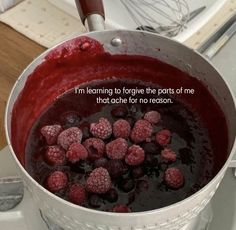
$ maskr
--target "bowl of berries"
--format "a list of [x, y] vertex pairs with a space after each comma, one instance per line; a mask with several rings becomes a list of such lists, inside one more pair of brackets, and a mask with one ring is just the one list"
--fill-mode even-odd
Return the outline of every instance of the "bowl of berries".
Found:
[[[48, 50], [29, 65], [16, 82], [8, 101], [6, 113], [6, 133], [9, 146], [27, 188], [31, 193], [36, 204], [46, 217], [65, 229], [169, 229], [180, 229], [203, 210], [214, 194], [229, 164], [235, 149], [235, 140], [236, 120], [234, 99], [228, 86], [214, 67], [199, 54], [176, 42], [156, 35], [138, 31], [103, 31], [90, 33], [70, 40]], [[176, 93], [180, 88], [194, 90], [194, 95]], [[117, 37], [123, 42], [119, 45], [113, 41]], [[186, 69], [186, 63], [192, 67]]]

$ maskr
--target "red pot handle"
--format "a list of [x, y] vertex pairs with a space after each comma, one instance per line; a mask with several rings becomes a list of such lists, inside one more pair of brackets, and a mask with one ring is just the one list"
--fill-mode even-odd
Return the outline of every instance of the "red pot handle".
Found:
[[103, 2], [102, 0], [75, 0], [80, 17], [83, 23], [85, 23], [85, 20], [89, 15], [94, 14], [98, 14], [102, 16], [105, 20], [105, 15], [104, 11]]

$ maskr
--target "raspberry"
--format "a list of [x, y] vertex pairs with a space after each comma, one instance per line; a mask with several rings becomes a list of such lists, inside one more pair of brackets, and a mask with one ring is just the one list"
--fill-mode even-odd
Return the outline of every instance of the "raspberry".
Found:
[[106, 165], [105, 167], [108, 171], [110, 176], [114, 178], [117, 178], [121, 176], [125, 173], [126, 173], [128, 169], [127, 168], [125, 164], [120, 160], [109, 160]]
[[156, 142], [162, 146], [163, 146], [167, 145], [170, 141], [171, 137], [171, 132], [169, 130], [165, 129], [162, 130], [156, 133]]
[[145, 112], [144, 119], [146, 120], [152, 124], [156, 124], [160, 121], [161, 117], [160, 113], [156, 111], [150, 111], [146, 113]]
[[91, 160], [95, 160], [101, 158], [103, 156], [105, 147], [105, 143], [100, 139], [96, 138], [90, 138], [86, 140], [83, 143], [84, 147], [86, 148], [88, 152], [88, 156]]
[[123, 159], [125, 156], [127, 152], [128, 148], [128, 144], [126, 140], [122, 138], [118, 138], [113, 141], [109, 142], [106, 146], [106, 152], [107, 156], [111, 159]]
[[45, 138], [48, 145], [52, 145], [56, 143], [58, 135], [59, 135], [62, 130], [62, 127], [59, 125], [52, 125], [50, 126], [45, 126], [41, 128], [41, 133]]
[[116, 121], [113, 125], [113, 133], [116, 138], [123, 138], [125, 139], [129, 137], [131, 129], [131, 127], [128, 121], [127, 121], [123, 119], [120, 119]]
[[139, 165], [143, 162], [145, 158], [145, 154], [143, 149], [140, 146], [136, 145], [132, 145], [130, 148], [129, 146], [128, 153], [125, 158], [125, 162], [129, 165], [134, 166]]
[[165, 148], [165, 149], [161, 151], [161, 156], [164, 161], [168, 163], [168, 162], [172, 162], [176, 161], [177, 156], [175, 152], [172, 150], [168, 148]]
[[62, 146], [66, 151], [72, 143], [80, 143], [82, 138], [82, 131], [77, 127], [71, 127], [61, 132], [58, 137], [57, 142], [60, 146]]
[[54, 172], [50, 174], [47, 178], [46, 182], [46, 186], [48, 190], [54, 193], [58, 192], [66, 187], [68, 182], [68, 179], [65, 173], [61, 171], [54, 171]]
[[145, 141], [147, 141], [151, 137], [153, 129], [151, 124], [147, 121], [142, 119], [140, 120], [139, 120], [134, 124], [134, 128], [132, 130], [131, 134], [131, 138], [134, 143], [139, 143]]
[[102, 117], [103, 118], [100, 118], [98, 123], [91, 123], [90, 126], [90, 131], [93, 135], [93, 136], [104, 140], [105, 139], [109, 138], [111, 136], [112, 132], [112, 127], [110, 123], [107, 119]]
[[86, 185], [87, 190], [90, 192], [101, 194], [105, 193], [110, 190], [112, 184], [111, 183], [111, 179], [108, 172], [105, 168], [100, 167], [93, 170], [90, 174], [87, 180]]
[[165, 182], [170, 188], [177, 189], [183, 186], [184, 182], [184, 177], [181, 171], [177, 168], [169, 168], [165, 171], [164, 178]]
[[88, 156], [88, 152], [84, 146], [82, 144], [78, 143], [74, 143], [70, 145], [68, 151], [66, 152], [66, 156], [70, 162], [74, 163], [80, 160], [83, 160], [87, 158]]
[[131, 209], [126, 205], [120, 204], [118, 204], [114, 206], [112, 210], [113, 212], [124, 213], [130, 213], [131, 211]]
[[74, 184], [70, 186], [68, 193], [68, 197], [70, 201], [78, 205], [79, 205], [85, 202], [87, 197], [85, 188], [83, 188], [85, 187], [79, 184]]
[[48, 147], [44, 157], [46, 162], [50, 165], [54, 166], [59, 165], [63, 165], [65, 163], [66, 159], [66, 157], [64, 149], [63, 149], [59, 146], [57, 145], [53, 145], [55, 146], [50, 146]]

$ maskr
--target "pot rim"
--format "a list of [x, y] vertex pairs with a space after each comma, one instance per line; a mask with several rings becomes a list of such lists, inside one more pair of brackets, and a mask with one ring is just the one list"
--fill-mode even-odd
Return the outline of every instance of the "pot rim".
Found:
[[146, 211], [129, 213], [118, 213], [102, 211], [83, 207], [72, 203], [61, 198], [50, 192], [36, 181], [30, 175], [23, 166], [18, 159], [12, 147], [10, 138], [7, 126], [7, 117], [9, 110], [10, 104], [10, 100], [19, 80], [23, 77], [26, 71], [34, 64], [39, 60], [43, 60], [48, 53], [64, 43], [79, 37], [84, 37], [100, 33], [124, 32], [129, 33], [142, 33], [143, 35], [147, 34], [149, 36], [158, 37], [167, 40], [185, 48], [198, 55], [212, 68], [219, 74], [227, 87], [227, 89], [230, 93], [232, 100], [234, 104], [234, 108], [236, 108], [236, 99], [230, 86], [225, 80], [219, 70], [204, 56], [200, 53], [193, 49], [177, 41], [170, 38], [155, 34], [146, 31], [130, 30], [110, 30], [108, 31], [98, 31], [88, 32], [71, 38], [59, 43], [52, 47], [46, 50], [34, 59], [22, 72], [16, 81], [9, 95], [6, 107], [5, 113], [4, 124], [7, 142], [11, 153], [14, 159], [17, 163], [21, 170], [28, 179], [39, 189], [59, 202], [63, 203], [63, 204], [79, 210], [84, 211], [91, 214], [92, 213], [96, 215], [103, 215], [113, 217], [125, 218], [136, 217], [140, 217], [144, 215], [150, 215], [168, 211], [170, 209], [178, 208], [187, 202], [190, 202], [190, 200], [195, 199], [202, 193], [209, 189], [210, 185], [216, 182], [219, 178], [219, 177], [223, 176], [233, 156], [236, 151], [236, 137], [235, 137], [228, 157], [221, 169], [218, 172], [208, 183], [199, 190], [193, 194], [186, 198], [180, 201], [170, 205], [160, 208]]

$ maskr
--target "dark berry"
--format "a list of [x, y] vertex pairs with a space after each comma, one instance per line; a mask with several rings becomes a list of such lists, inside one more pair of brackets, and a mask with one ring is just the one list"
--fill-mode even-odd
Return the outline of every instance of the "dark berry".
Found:
[[108, 162], [107, 158], [102, 158], [104, 157], [100, 158], [96, 160], [93, 162], [93, 166], [94, 168], [98, 168], [101, 167], [106, 168], [107, 162]]
[[102, 201], [101, 197], [95, 194], [92, 194], [89, 198], [89, 205], [94, 208], [98, 208], [102, 205]]
[[111, 179], [109, 174], [107, 170], [107, 169], [101, 167], [93, 170], [90, 174], [86, 182], [86, 188], [89, 192], [101, 194], [105, 193], [110, 190], [111, 186]]
[[123, 159], [125, 156], [127, 152], [128, 148], [128, 144], [126, 140], [122, 138], [118, 138], [110, 142], [106, 145], [106, 152], [107, 156], [111, 159]]
[[146, 143], [142, 144], [142, 148], [144, 149], [145, 153], [155, 154], [154, 155], [161, 153], [160, 152], [160, 148], [156, 143], [150, 142], [151, 143]]
[[133, 178], [136, 178], [134, 179], [142, 177], [145, 173], [142, 167], [136, 167], [132, 169], [132, 174]]
[[127, 206], [122, 204], [118, 204], [114, 206], [112, 210], [113, 212], [122, 213], [130, 213], [131, 211], [131, 209]]
[[125, 179], [121, 181], [120, 184], [120, 188], [125, 192], [129, 192], [133, 190], [135, 186], [135, 184], [134, 180], [130, 179]]
[[138, 192], [143, 192], [147, 190], [148, 190], [149, 186], [149, 184], [147, 180], [141, 180], [137, 181], [137, 188]]
[[102, 119], [101, 117], [97, 123], [91, 123], [90, 126], [90, 131], [93, 135], [94, 137], [99, 138], [104, 140], [110, 137], [112, 133], [112, 127], [110, 122], [106, 118], [102, 117]]
[[70, 202], [71, 200], [71, 202], [79, 205], [85, 202], [86, 200], [87, 194], [86, 196], [86, 191], [84, 187], [85, 186], [83, 186], [79, 184], [74, 184], [70, 186], [68, 192], [68, 198]]
[[133, 128], [131, 132], [131, 138], [134, 143], [139, 143], [145, 141], [149, 141], [153, 131], [152, 125], [147, 121], [142, 119], [140, 120], [139, 120], [135, 123]]
[[158, 165], [158, 160], [154, 155], [150, 154], [146, 154], [145, 157], [145, 162], [144, 160], [145, 165], [152, 167], [154, 167]]
[[168, 187], [175, 189], [177, 189], [183, 186], [184, 182], [184, 176], [182, 172], [177, 168], [169, 168], [165, 171], [164, 178], [165, 182]]
[[126, 107], [121, 105], [119, 106], [118, 106], [113, 109], [112, 110], [111, 112], [112, 116], [119, 118], [123, 118], [127, 116], [128, 112]]
[[135, 119], [133, 117], [129, 116], [126, 118], [127, 122], [129, 122], [130, 126], [133, 127], [135, 123]]
[[111, 177], [116, 178], [117, 178], [123, 175], [127, 170], [127, 168], [124, 163], [120, 160], [109, 160], [106, 166], [106, 168], [108, 171]]
[[131, 130], [131, 126], [130, 126], [129, 122], [123, 119], [120, 119], [115, 122], [114, 121], [113, 128], [113, 135], [117, 138], [122, 138], [127, 139], [130, 135]]
[[116, 190], [114, 189], [110, 189], [105, 195], [105, 199], [112, 203], [117, 201], [118, 199], [118, 194]]
[[145, 158], [145, 154], [143, 149], [140, 146], [136, 145], [131, 145], [133, 146], [129, 147], [128, 152], [125, 158], [125, 162], [129, 165], [134, 166], [139, 165], [143, 162]]
[[90, 131], [89, 127], [84, 127], [82, 128], [83, 136], [83, 140], [85, 140], [91, 137]]

